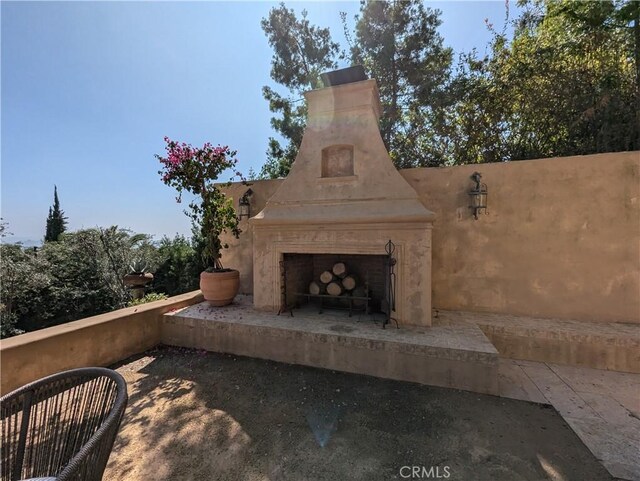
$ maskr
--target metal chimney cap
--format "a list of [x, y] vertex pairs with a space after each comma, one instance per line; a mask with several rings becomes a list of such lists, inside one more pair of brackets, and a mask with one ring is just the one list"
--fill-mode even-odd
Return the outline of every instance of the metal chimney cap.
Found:
[[321, 74], [321, 79], [325, 87], [328, 87], [357, 82], [368, 80], [367, 76], [362, 65], [353, 66]]

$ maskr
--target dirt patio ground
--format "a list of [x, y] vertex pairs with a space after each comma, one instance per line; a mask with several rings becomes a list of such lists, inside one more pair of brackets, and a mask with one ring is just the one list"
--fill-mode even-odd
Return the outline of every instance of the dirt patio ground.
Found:
[[105, 473], [104, 480], [353, 480], [448, 479], [453, 481], [586, 480], [601, 481], [613, 479], [551, 406], [490, 396], [252, 359], [173, 348], [161, 348], [122, 362], [116, 369], [127, 378], [130, 398], [125, 419]]

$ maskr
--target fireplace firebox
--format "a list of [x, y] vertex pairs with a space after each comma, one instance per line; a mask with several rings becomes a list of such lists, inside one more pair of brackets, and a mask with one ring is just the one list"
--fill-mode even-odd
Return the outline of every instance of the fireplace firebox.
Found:
[[295, 308], [307, 304], [318, 304], [320, 308], [347, 309], [351, 311], [364, 311], [370, 314], [380, 312], [386, 297], [385, 289], [387, 272], [387, 257], [382, 255], [326, 254], [304, 254], [292, 253], [283, 255], [282, 271], [282, 304], [285, 310]]

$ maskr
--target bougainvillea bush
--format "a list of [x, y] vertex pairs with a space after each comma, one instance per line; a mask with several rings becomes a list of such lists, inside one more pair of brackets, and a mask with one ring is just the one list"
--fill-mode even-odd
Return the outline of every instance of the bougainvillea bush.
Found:
[[230, 199], [219, 189], [222, 185], [215, 182], [222, 173], [229, 169], [243, 181], [242, 174], [234, 169], [237, 163], [236, 151], [230, 150], [228, 146], [214, 146], [207, 142], [199, 149], [183, 142], [177, 142], [165, 137], [166, 147], [166, 156], [155, 155], [163, 166], [159, 173], [163, 182], [167, 185], [176, 189], [178, 193], [176, 201], [181, 202], [183, 192], [191, 193], [197, 198], [191, 202], [185, 212], [200, 229], [205, 245], [203, 251], [203, 261], [209, 271], [224, 270], [220, 260], [222, 248], [229, 247], [221, 242], [220, 235], [224, 232], [231, 232], [236, 238], [240, 235], [239, 221]]

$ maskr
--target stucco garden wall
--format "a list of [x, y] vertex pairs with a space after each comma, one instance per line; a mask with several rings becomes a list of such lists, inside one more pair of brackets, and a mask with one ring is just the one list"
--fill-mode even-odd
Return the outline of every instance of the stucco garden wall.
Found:
[[166, 299], [110, 312], [0, 340], [0, 394], [5, 394], [18, 387], [46, 376], [68, 369], [91, 366], [107, 366], [153, 347], [161, 343], [161, 322], [163, 314], [203, 301], [199, 290]]
[[[417, 191], [425, 206], [437, 214], [433, 229], [432, 247], [433, 265], [432, 275], [433, 307], [437, 309], [479, 311], [540, 317], [601, 321], [640, 322], [640, 152], [617, 153], [442, 168], [405, 169], [400, 173]], [[232, 239], [223, 259], [226, 266], [241, 269], [241, 293], [251, 293], [253, 288], [251, 225], [243, 219], [243, 233], [238, 240]], [[488, 212], [475, 221], [470, 213], [467, 192], [472, 185], [469, 175], [478, 170], [489, 189]], [[281, 181], [274, 180], [253, 182], [252, 215], [259, 212]], [[248, 187], [234, 184], [228, 189], [235, 202]]]

